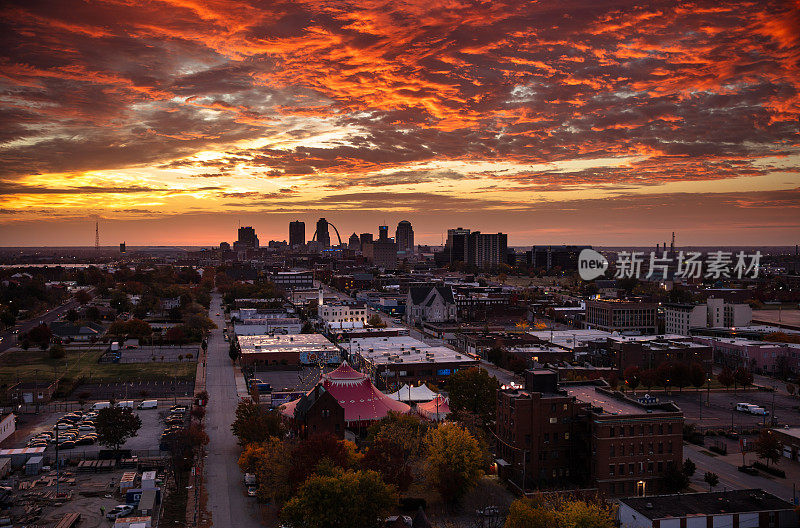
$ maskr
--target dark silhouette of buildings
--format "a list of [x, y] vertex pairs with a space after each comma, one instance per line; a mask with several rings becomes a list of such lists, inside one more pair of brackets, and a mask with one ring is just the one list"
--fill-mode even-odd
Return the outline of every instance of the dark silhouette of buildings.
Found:
[[397, 244], [398, 251], [406, 253], [414, 253], [414, 234], [412, 226], [409, 221], [404, 220], [399, 222], [396, 231], [395, 240]]
[[305, 244], [305, 223], [301, 221], [294, 221], [289, 223], [289, 246], [294, 247], [301, 246]]
[[244, 227], [239, 227], [238, 232], [238, 240], [234, 244], [234, 249], [257, 248], [259, 247], [259, 240], [253, 227], [249, 226]]

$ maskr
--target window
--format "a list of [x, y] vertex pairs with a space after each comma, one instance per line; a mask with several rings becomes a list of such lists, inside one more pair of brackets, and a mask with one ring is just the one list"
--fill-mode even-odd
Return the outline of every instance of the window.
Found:
[[549, 418], [549, 423], [551, 424], [555, 424], [557, 423], [557, 419], [556, 417], [553, 417]]
[[564, 438], [565, 440], [569, 440], [570, 436], [569, 432], [565, 432], [564, 434]]
[[615, 457], [615, 445], [612, 444], [610, 447], [609, 456], [611, 457]]
[[610, 437], [614, 437], [615, 435], [615, 429], [613, 426], [609, 428], [609, 435]]
[[609, 475], [613, 477], [614, 475], [615, 477], [615, 467], [612, 463], [612, 465], [609, 465]]

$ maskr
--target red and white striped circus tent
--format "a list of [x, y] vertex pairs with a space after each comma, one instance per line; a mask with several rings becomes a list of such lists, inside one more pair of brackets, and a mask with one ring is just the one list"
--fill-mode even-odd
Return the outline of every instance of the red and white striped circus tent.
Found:
[[[372, 384], [367, 375], [353, 369], [345, 360], [336, 370], [322, 375], [319, 384], [335, 398], [345, 411], [345, 422], [348, 427], [354, 427], [368, 424], [386, 417], [389, 411], [408, 413], [411, 408], [406, 404], [393, 399], [380, 391]], [[284, 404], [279, 410], [283, 415], [290, 418], [294, 417], [295, 408], [300, 399]]]
[[449, 404], [449, 399], [439, 394], [433, 400], [425, 403], [419, 404], [416, 409], [421, 416], [432, 421], [443, 421], [451, 411]]

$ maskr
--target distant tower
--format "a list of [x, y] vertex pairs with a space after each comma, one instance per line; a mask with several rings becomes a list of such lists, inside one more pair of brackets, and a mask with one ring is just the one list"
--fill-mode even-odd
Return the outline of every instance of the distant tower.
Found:
[[396, 231], [395, 241], [398, 246], [398, 251], [409, 253], [413, 253], [414, 249], [414, 234], [412, 226], [409, 221], [404, 220], [399, 222]]
[[388, 226], [384, 225], [380, 225], [382, 226], [379, 226], [379, 240], [382, 241], [387, 241], [388, 239]]
[[95, 249], [99, 251], [99, 221], [100, 220], [96, 219], [95, 232]]
[[320, 218], [317, 223], [316, 234], [316, 239], [319, 244], [320, 248], [325, 249], [330, 248], [330, 236], [328, 228], [328, 221], [324, 218]]
[[301, 246], [305, 244], [305, 223], [301, 221], [292, 221], [289, 225], [289, 247]]
[[675, 232], [672, 232], [672, 239], [670, 247], [670, 254], [674, 254], [675, 248]]
[[120, 253], [124, 254], [125, 252], [126, 254], [126, 244], [125, 242], [121, 242], [119, 248], [120, 246]]
[[357, 234], [354, 232], [350, 237], [348, 243], [348, 249], [353, 250], [357, 251], [361, 249], [361, 243], [359, 238]]

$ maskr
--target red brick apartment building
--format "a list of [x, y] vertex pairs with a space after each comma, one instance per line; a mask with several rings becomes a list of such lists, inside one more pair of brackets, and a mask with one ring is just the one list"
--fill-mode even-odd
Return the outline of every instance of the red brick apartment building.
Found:
[[512, 389], [499, 391], [496, 421], [499, 442], [497, 448], [501, 475], [519, 485], [524, 478], [527, 487], [562, 487], [566, 484], [586, 485], [588, 476], [588, 450], [583, 448], [588, 439], [587, 419], [588, 405], [578, 401], [558, 388], [556, 372], [548, 370], [534, 370], [526, 372], [526, 390]]
[[603, 381], [558, 383], [556, 373], [548, 370], [531, 370], [526, 373], [526, 388], [499, 390], [496, 425], [498, 465], [501, 476], [518, 485], [524, 480], [528, 489], [561, 489], [573, 487], [594, 487], [607, 496], [631, 496], [661, 492], [663, 475], [671, 467], [682, 464], [682, 437], [683, 413], [673, 403], [641, 402], [610, 390]]

